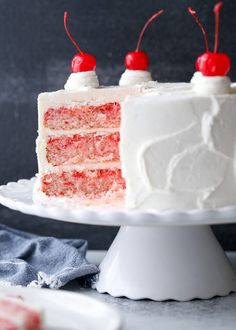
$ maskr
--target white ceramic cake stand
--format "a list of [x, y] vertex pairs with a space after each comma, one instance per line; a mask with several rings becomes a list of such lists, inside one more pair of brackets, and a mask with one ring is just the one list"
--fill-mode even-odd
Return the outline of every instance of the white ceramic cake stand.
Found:
[[121, 208], [89, 208], [83, 207], [72, 209], [67, 209], [59, 207], [47, 207], [36, 205], [32, 202], [32, 191], [34, 179], [12, 182], [0, 187], [0, 203], [10, 208], [25, 213], [53, 219], [77, 223], [82, 223], [98, 225], [121, 226], [120, 230], [100, 266], [100, 275], [95, 287], [100, 294], [106, 292], [115, 297], [125, 296], [131, 299], [138, 299], [147, 298], [159, 301], [170, 299], [185, 301], [197, 298], [206, 299], [216, 296], [224, 296], [236, 290], [236, 277], [235, 273], [213, 233], [209, 225], [216, 224], [236, 223], [236, 207], [229, 207], [215, 210], [203, 211], [196, 210], [184, 212], [129, 212]]

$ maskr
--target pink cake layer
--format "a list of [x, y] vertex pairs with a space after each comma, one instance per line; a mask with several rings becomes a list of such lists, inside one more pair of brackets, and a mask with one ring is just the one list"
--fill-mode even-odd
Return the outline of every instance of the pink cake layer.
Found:
[[64, 135], [53, 137], [49, 137], [46, 148], [46, 157], [49, 163], [54, 166], [63, 165], [69, 165], [85, 163], [104, 162], [110, 162], [119, 161], [119, 132], [109, 134], [100, 134], [96, 133], [82, 134], [76, 134], [72, 136], [68, 136]]
[[78, 202], [83, 203], [87, 201], [95, 201], [100, 200], [101, 202], [108, 203], [115, 200], [120, 200], [124, 197], [125, 182], [121, 174], [121, 169], [116, 168], [108, 169], [100, 169], [80, 171], [75, 171], [45, 174], [42, 178], [42, 191], [48, 196], [55, 196], [60, 197], [75, 198]]
[[[5, 314], [6, 315], [5, 320], [3, 316], [0, 317], [0, 329], [4, 329], [3, 324], [9, 324], [9, 328], [5, 328], [9, 330], [12, 329], [12, 330], [19, 329], [15, 324], [20, 323], [24, 325], [24, 329], [29, 330], [37, 330], [41, 329], [41, 317], [40, 312], [34, 309], [32, 309], [26, 305], [21, 301], [19, 301], [19, 303], [14, 299], [3, 298], [1, 299], [0, 300], [0, 307], [1, 315]], [[15, 321], [15, 323], [11, 321], [12, 317]], [[2, 324], [2, 328], [1, 327]]]
[[[0, 330], [19, 330], [19, 328], [14, 321], [8, 319], [0, 316]], [[22, 329], [21, 327], [20, 329]]]
[[120, 104], [116, 102], [112, 102], [97, 106], [91, 105], [75, 107], [68, 107], [50, 108], [45, 112], [44, 117], [44, 123], [45, 127], [55, 130], [85, 129], [100, 128], [119, 128], [120, 124]]

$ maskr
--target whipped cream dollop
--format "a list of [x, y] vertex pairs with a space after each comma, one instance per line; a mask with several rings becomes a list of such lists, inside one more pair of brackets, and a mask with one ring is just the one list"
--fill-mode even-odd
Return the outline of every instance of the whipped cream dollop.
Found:
[[75, 73], [71, 73], [64, 87], [66, 91], [67, 90], [77, 90], [83, 88], [95, 88], [99, 86], [99, 83], [97, 75], [94, 69], [93, 71], [79, 72]]
[[144, 83], [148, 82], [153, 80], [150, 72], [145, 70], [130, 70], [126, 69], [124, 73], [123, 73], [119, 82], [119, 85], [122, 86], [138, 85]]
[[205, 76], [200, 72], [195, 72], [192, 79], [191, 78], [191, 83], [194, 91], [197, 93], [206, 95], [215, 94], [215, 95], [224, 94], [230, 93], [231, 87], [231, 81], [229, 77], [225, 76]]

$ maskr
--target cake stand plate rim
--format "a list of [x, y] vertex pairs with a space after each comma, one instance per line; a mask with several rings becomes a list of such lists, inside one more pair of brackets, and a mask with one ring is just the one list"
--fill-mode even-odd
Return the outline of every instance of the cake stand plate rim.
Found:
[[26, 214], [33, 215], [44, 218], [48, 218], [56, 220], [81, 224], [85, 224], [111, 226], [176, 226], [211, 225], [236, 223], [236, 206], [230, 206], [222, 208], [206, 210], [167, 211], [159, 211], [161, 212], [150, 211], [146, 212], [142, 211], [130, 211], [123, 209], [102, 208], [102, 209], [91, 207], [81, 207], [70, 209], [57, 206], [52, 207], [44, 206], [33, 203], [32, 198], [33, 187], [35, 179], [35, 177], [28, 179], [21, 179], [16, 182], [10, 182], [5, 185], [0, 186], [0, 204], [1, 204], [9, 208]]

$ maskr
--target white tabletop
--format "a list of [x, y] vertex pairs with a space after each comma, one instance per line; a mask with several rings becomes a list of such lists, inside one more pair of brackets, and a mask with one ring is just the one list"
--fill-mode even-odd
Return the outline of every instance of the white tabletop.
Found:
[[[236, 330], [236, 294], [230, 294], [229, 296], [225, 297], [216, 298], [204, 301], [198, 300], [187, 302], [175, 302], [171, 301], [163, 302], [155, 302], [147, 300], [138, 301], [134, 301], [124, 298], [114, 298], [106, 294], [100, 294], [91, 289], [81, 289], [73, 282], [67, 289], [80, 292], [104, 302], [105, 302], [118, 309], [124, 321], [124, 330], [179, 330], [206, 330], [220, 330], [218, 329], [232, 330]], [[99, 265], [105, 253], [104, 251], [88, 251], [88, 260]], [[236, 270], [236, 252], [227, 253]]]

